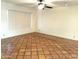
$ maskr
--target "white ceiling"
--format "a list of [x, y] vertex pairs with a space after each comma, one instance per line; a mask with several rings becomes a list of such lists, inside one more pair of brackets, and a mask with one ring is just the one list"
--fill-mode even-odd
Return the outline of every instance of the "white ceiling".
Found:
[[[3, 0], [1, 1], [8, 2], [12, 3], [22, 6], [35, 7], [37, 6], [37, 2], [36, 4], [37, 0]], [[45, 0], [47, 3], [52, 2], [52, 6], [65, 6], [63, 5], [68, 4], [69, 6], [73, 6], [79, 4], [77, 2], [79, 1], [76, 0]], [[53, 5], [54, 4], [56, 5]]]

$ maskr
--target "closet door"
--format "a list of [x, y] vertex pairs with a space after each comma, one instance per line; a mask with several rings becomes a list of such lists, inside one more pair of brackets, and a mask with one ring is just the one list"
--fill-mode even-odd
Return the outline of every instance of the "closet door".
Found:
[[9, 10], [8, 13], [8, 23], [9, 31], [12, 32], [18, 32], [16, 33], [22, 32], [26, 32], [31, 29], [31, 14], [29, 13], [17, 11]]

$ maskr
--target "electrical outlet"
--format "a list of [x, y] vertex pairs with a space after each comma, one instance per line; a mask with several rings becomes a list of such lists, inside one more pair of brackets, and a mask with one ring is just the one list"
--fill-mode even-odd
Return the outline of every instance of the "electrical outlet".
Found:
[[5, 36], [5, 34], [2, 35]]
[[72, 37], [75, 38], [75, 35]]
[[40, 31], [40, 29], [37, 30]]

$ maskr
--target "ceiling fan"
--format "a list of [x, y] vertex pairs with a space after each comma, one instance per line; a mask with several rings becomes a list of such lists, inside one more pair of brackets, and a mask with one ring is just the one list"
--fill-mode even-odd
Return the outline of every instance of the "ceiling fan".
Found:
[[79, 1], [75, 0], [1, 0], [3, 1], [12, 3], [22, 6], [26, 6], [24, 7], [28, 6], [31, 7], [29, 6], [34, 7], [36, 7], [34, 8], [39, 7], [37, 8], [42, 10], [46, 8], [50, 9], [60, 7], [70, 6], [74, 6], [78, 4], [76, 3]]
[[38, 7], [39, 9], [43, 9], [47, 8], [52, 9], [53, 7], [48, 5], [44, 0], [37, 0], [38, 2]]

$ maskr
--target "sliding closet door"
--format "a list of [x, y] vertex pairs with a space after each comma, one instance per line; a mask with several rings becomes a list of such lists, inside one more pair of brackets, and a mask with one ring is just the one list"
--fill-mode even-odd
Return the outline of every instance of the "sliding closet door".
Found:
[[31, 28], [31, 14], [26, 12], [17, 11], [9, 10], [8, 13], [8, 24], [9, 32], [15, 34], [27, 33]]

